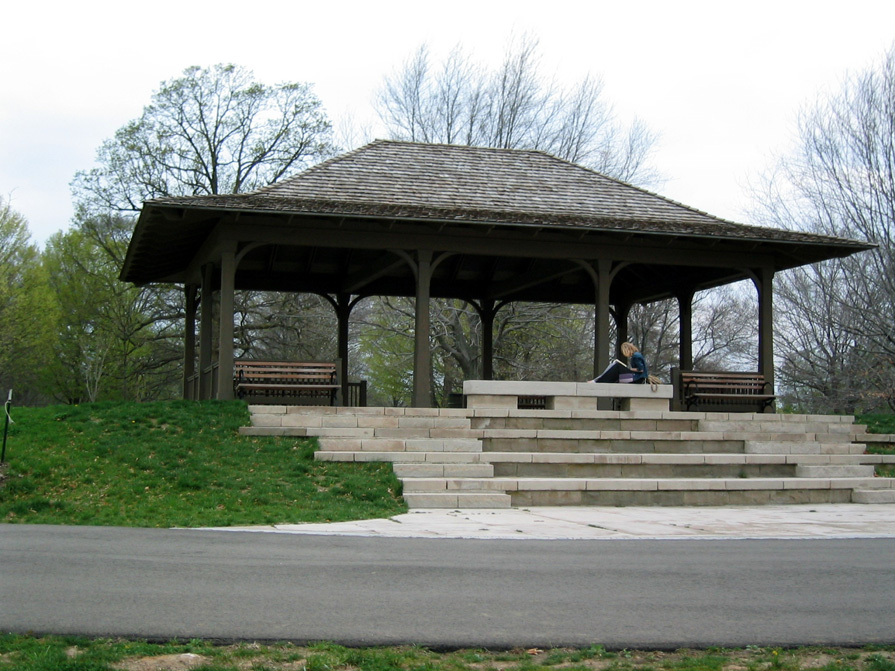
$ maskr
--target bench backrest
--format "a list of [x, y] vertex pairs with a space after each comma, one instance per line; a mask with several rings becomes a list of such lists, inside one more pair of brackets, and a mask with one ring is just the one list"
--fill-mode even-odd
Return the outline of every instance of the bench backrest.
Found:
[[334, 383], [337, 378], [337, 363], [305, 362], [289, 362], [236, 360], [234, 364], [234, 375], [237, 380], [247, 381], [252, 380], [264, 381], [281, 380], [298, 382], [328, 384]]
[[762, 373], [740, 372], [704, 372], [680, 371], [680, 387], [683, 395], [704, 393], [715, 393], [753, 395], [768, 394], [768, 385]]

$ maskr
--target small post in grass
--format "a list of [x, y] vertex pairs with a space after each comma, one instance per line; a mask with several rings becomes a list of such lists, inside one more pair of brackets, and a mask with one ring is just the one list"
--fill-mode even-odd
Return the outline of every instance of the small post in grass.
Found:
[[10, 409], [12, 402], [12, 389], [9, 389], [8, 398], [4, 405], [5, 415], [5, 419], [2, 444], [2, 450], [0, 450], [0, 464], [5, 463], [5, 456], [8, 432], [10, 421], [11, 423]]

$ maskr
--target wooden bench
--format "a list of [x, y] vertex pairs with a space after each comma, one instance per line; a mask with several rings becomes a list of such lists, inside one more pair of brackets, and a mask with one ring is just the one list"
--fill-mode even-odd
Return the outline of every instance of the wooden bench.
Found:
[[341, 387], [338, 381], [338, 363], [236, 360], [234, 364], [234, 390], [238, 398], [243, 399], [250, 397], [254, 400], [283, 403], [287, 400], [304, 401], [320, 399], [326, 399], [329, 405], [336, 405]]
[[776, 396], [769, 392], [769, 384], [761, 373], [716, 371], [712, 372], [678, 371], [679, 378], [677, 386], [681, 403], [685, 410], [721, 408], [737, 411], [766, 411], [774, 403]]

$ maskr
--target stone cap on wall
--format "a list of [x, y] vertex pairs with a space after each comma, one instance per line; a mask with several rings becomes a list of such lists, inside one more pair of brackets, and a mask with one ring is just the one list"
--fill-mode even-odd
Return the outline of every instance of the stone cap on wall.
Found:
[[610, 398], [642, 398], [671, 399], [673, 395], [673, 385], [626, 384], [614, 383], [592, 383], [541, 381], [505, 381], [483, 380], [466, 380], [463, 384], [463, 395], [522, 396], [564, 396]]

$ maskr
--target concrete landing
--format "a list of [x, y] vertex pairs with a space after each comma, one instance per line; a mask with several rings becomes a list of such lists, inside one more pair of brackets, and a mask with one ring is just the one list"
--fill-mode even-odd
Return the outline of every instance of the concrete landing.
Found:
[[287, 524], [259, 527], [229, 527], [220, 530], [304, 534], [404, 538], [507, 539], [558, 539], [732, 539], [895, 538], [895, 510], [891, 504], [819, 504], [801, 505], [739, 507], [735, 506], [686, 508], [672, 507], [536, 507], [516, 509], [441, 510], [419, 509], [392, 518], [325, 524]]

